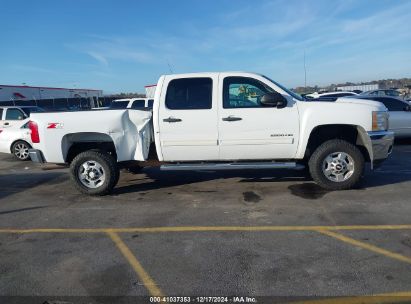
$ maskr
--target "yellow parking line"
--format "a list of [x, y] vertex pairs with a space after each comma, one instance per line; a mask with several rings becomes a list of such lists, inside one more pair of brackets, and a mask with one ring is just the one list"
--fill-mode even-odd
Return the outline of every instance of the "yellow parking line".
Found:
[[162, 297], [163, 295], [162, 291], [159, 288], [154, 281], [150, 276], [145, 270], [141, 264], [133, 254], [127, 246], [121, 239], [118, 234], [112, 231], [108, 231], [106, 232], [115, 244], [120, 251], [130, 264], [146, 288], [149, 292], [151, 296], [155, 296]]
[[337, 298], [331, 298], [316, 300], [299, 301], [295, 302], [289, 302], [289, 304], [368, 304], [399, 303], [409, 303], [411, 300], [411, 292], [398, 292], [396, 293], [390, 293], [378, 295], [363, 296], [359, 296], [345, 297], [344, 296]]
[[239, 231], [245, 232], [250, 231], [320, 231], [328, 230], [326, 231], [343, 230], [394, 230], [411, 229], [411, 225], [349, 225], [345, 226], [186, 226], [164, 227], [152, 227], [118, 228], [45, 228], [23, 229], [0, 229], [0, 233], [105, 233], [109, 231], [118, 233], [137, 232], [143, 233], [145, 232], [149, 233], [162, 232], [199, 232], [216, 231], [220, 232]]
[[411, 229], [411, 225], [356, 225], [352, 226], [188, 226], [166, 227], [131, 228], [114, 228], [113, 230], [117, 232], [199, 232], [216, 231], [220, 232], [239, 231], [245, 232], [250, 231], [307, 231], [330, 230], [392, 230]]
[[29, 233], [104, 233], [108, 231], [110, 229], [104, 229], [96, 228], [98, 229], [90, 228], [39, 228], [36, 228], [32, 229], [0, 229], [0, 233], [18, 233], [16, 234], [22, 233], [20, 234]]
[[346, 243], [365, 249], [385, 256], [394, 259], [411, 264], [411, 258], [380, 248], [376, 246], [359, 241], [335, 232], [324, 230], [318, 230], [318, 232], [323, 234], [334, 238]]

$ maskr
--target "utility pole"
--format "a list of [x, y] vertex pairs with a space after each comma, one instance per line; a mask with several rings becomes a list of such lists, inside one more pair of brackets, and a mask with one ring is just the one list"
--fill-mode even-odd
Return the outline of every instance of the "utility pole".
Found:
[[307, 85], [307, 80], [306, 65], [306, 52], [304, 48], [304, 77], [305, 89], [306, 91]]

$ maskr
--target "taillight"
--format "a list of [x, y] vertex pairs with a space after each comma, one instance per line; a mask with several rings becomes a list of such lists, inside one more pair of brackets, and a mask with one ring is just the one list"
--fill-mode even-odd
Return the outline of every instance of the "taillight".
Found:
[[30, 120], [28, 126], [31, 132], [31, 139], [32, 143], [40, 143], [40, 138], [38, 130], [38, 126], [36, 122]]

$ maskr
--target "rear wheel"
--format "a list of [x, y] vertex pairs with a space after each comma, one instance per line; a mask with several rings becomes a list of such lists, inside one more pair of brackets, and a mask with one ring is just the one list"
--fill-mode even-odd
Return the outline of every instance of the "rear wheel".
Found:
[[31, 148], [29, 144], [27, 142], [23, 141], [16, 141], [12, 146], [11, 151], [16, 159], [23, 161], [25, 161], [29, 159], [29, 154], [28, 150]]
[[343, 190], [352, 188], [358, 183], [362, 175], [364, 168], [364, 158], [360, 150], [354, 145], [346, 141], [338, 139], [327, 141], [320, 145], [314, 152], [310, 158], [309, 163], [309, 167], [310, 173], [315, 182], [325, 189], [332, 190]]
[[71, 178], [74, 182], [77, 189], [81, 192], [90, 195], [104, 195], [110, 192], [116, 185], [119, 179], [119, 170], [115, 159], [109, 154], [100, 151], [96, 151], [86, 151], [79, 154], [73, 159], [70, 168]]

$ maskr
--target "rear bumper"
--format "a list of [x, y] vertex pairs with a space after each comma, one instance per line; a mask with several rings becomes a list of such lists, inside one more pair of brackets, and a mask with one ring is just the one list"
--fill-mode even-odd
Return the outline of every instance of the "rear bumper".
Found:
[[370, 137], [372, 150], [372, 160], [374, 168], [380, 165], [383, 161], [387, 159], [392, 152], [394, 141], [394, 132], [388, 131], [380, 131], [376, 132], [368, 132], [368, 136]]
[[36, 163], [45, 163], [45, 160], [43, 155], [41, 151], [37, 149], [29, 149], [29, 155], [32, 161]]

